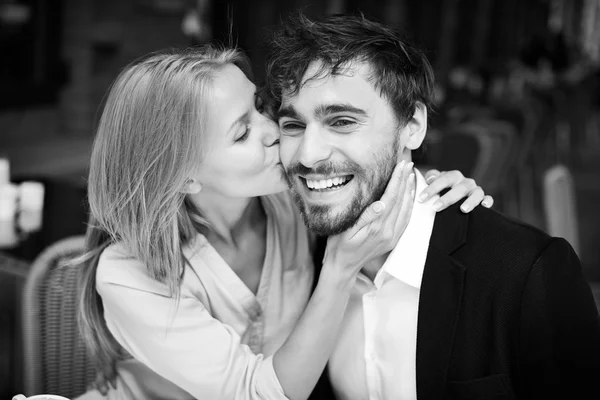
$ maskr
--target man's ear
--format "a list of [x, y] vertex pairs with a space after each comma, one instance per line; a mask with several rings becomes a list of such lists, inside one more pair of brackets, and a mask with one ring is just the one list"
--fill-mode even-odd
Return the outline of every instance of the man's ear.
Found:
[[427, 130], [427, 108], [422, 102], [416, 102], [415, 111], [412, 117], [404, 127], [402, 133], [403, 137], [404, 147], [410, 150], [415, 150], [421, 146]]
[[189, 178], [186, 182], [183, 189], [182, 190], [183, 193], [192, 194], [196, 194], [200, 192], [202, 188], [202, 186], [197, 180]]

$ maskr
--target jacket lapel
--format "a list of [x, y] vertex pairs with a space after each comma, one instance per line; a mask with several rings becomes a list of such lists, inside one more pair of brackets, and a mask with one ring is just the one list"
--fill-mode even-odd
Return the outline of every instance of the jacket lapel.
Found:
[[465, 243], [468, 223], [468, 215], [463, 214], [456, 205], [436, 215], [423, 275], [420, 292], [417, 335], [416, 371], [417, 381], [417, 396], [419, 400], [426, 399], [442, 399], [461, 302], [466, 268], [452, 257], [452, 253]]

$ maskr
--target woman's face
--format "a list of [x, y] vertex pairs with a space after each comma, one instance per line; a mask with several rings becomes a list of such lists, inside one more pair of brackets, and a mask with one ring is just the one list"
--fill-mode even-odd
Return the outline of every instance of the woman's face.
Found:
[[[203, 192], [210, 191], [226, 197], [252, 197], [276, 193], [287, 189], [279, 157], [279, 130], [277, 124], [257, 110], [256, 87], [239, 68], [233, 65], [228, 65], [218, 72], [213, 82], [209, 108], [210, 117], [206, 126], [209, 139], [208, 151], [196, 177], [197, 181], [201, 184]], [[260, 99], [258, 105], [260, 109]]]

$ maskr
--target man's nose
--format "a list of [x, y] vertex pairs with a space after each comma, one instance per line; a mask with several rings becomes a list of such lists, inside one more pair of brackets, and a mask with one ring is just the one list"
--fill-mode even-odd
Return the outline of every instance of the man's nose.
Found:
[[328, 159], [331, 155], [331, 147], [325, 139], [323, 132], [320, 132], [318, 128], [313, 128], [309, 126], [305, 131], [298, 151], [298, 161], [308, 168], [313, 168], [313, 166]]

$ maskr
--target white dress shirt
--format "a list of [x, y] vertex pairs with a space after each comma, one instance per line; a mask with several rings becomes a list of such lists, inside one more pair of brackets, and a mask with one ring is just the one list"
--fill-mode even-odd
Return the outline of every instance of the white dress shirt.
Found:
[[[361, 273], [353, 290], [340, 332], [340, 338], [328, 365], [330, 377], [336, 396], [341, 400], [382, 400], [387, 399], [416, 400], [416, 351], [417, 323], [420, 287], [436, 212], [431, 208], [437, 196], [424, 203], [415, 201], [410, 221], [403, 235], [373, 281]], [[415, 169], [417, 195], [427, 186], [423, 176]]]

